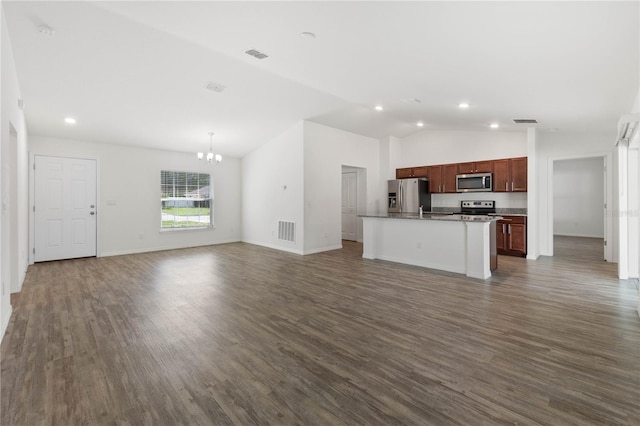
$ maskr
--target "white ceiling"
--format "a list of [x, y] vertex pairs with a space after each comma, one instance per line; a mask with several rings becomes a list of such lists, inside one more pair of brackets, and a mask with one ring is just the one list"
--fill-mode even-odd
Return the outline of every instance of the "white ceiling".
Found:
[[[502, 130], [523, 130], [512, 118], [536, 118], [542, 131], [553, 127], [562, 131], [610, 131], [613, 135], [619, 115], [628, 112], [638, 91], [640, 74], [640, 2], [277, 2], [154, 2], [33, 2], [3, 1], [30, 133], [76, 139], [192, 152], [208, 149], [208, 131], [214, 131], [215, 152], [240, 157], [303, 119], [378, 138], [390, 135], [400, 138], [421, 130], [414, 123], [422, 119], [426, 129], [486, 129], [490, 122], [499, 122]], [[203, 89], [208, 80], [228, 87], [222, 94]], [[243, 53], [252, 47], [270, 55], [261, 61]], [[44, 23], [56, 30], [54, 36], [44, 36], [36, 28]], [[460, 101], [468, 101], [472, 107], [464, 112], [456, 107]], [[62, 122], [67, 115], [78, 119], [74, 127]], [[315, 32], [316, 39], [300, 37], [302, 31]], [[385, 105], [383, 113], [372, 110], [375, 103]], [[416, 98], [420, 104], [403, 101]]]

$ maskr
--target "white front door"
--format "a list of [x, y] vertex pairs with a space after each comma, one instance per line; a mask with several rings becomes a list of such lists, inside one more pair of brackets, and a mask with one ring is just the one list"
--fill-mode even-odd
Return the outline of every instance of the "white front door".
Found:
[[36, 262], [54, 260], [96, 256], [96, 217], [97, 211], [96, 182], [96, 160], [41, 156], [35, 156], [35, 194], [35, 249], [34, 258]]
[[342, 173], [342, 239], [356, 241], [357, 239], [357, 173], [355, 172]]

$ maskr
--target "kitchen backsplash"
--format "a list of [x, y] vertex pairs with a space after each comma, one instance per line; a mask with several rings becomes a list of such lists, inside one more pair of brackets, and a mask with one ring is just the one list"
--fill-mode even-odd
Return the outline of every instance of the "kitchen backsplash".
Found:
[[460, 208], [461, 201], [466, 200], [495, 200], [496, 209], [527, 209], [527, 193], [507, 193], [485, 192], [473, 192], [471, 193], [462, 193], [432, 194], [432, 208]]

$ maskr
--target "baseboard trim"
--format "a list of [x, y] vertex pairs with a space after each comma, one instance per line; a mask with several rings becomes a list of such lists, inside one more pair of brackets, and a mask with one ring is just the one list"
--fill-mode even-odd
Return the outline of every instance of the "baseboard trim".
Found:
[[604, 239], [604, 236], [600, 235], [593, 235], [575, 234], [571, 234], [563, 233], [561, 234], [554, 234], [554, 238], [556, 236], [578, 237], [589, 238], [599, 238]]
[[127, 250], [121, 250], [102, 252], [96, 257], [105, 257], [125, 255], [144, 253], [160, 251], [173, 250], [185, 249], [189, 248], [232, 243], [241, 241], [237, 239], [230, 239], [228, 240], [220, 240], [216, 241], [197, 244], [173, 245], [143, 248]]
[[2, 324], [2, 328], [0, 334], [0, 342], [2, 342], [11, 319], [12, 313], [12, 307], [13, 306], [9, 305], [9, 313], [6, 317], [6, 323], [4, 323]]
[[313, 249], [304, 251], [304, 255], [316, 254], [317, 253], [334, 250], [341, 249], [343, 248], [342, 244], [338, 244], [338, 245], [327, 246]]
[[264, 247], [272, 249], [278, 250], [295, 254], [301, 255], [305, 254], [300, 250], [299, 250], [292, 248], [280, 246], [274, 244], [268, 243], [249, 240], [242, 240], [242, 242], [250, 244]]

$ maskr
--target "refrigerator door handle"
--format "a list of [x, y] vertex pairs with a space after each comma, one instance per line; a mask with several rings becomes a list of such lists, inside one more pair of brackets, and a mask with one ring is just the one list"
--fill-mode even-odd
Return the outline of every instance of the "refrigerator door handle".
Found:
[[402, 213], [403, 205], [403, 195], [404, 187], [403, 183], [404, 183], [401, 179], [399, 182], [399, 188], [398, 192], [399, 196], [399, 212]]

